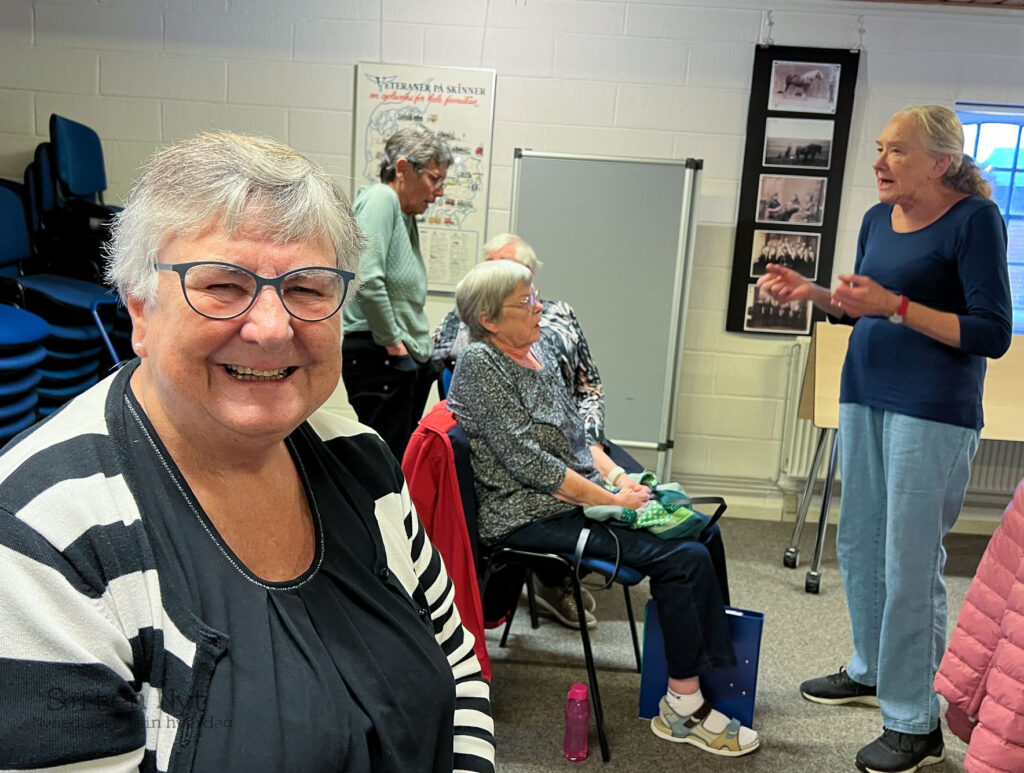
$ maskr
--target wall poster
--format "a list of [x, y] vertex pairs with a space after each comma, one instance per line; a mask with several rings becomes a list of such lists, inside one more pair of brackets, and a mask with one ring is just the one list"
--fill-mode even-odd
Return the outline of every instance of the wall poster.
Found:
[[732, 275], [726, 329], [734, 332], [809, 335], [814, 321], [825, 318], [808, 300], [781, 304], [760, 293], [755, 283], [771, 263], [782, 264], [825, 286], [831, 279], [842, 184], [860, 52], [856, 50], [760, 45], [755, 51]]
[[495, 70], [360, 63], [355, 68], [355, 98], [352, 158], [353, 196], [360, 187], [379, 181], [380, 157], [387, 138], [409, 122], [419, 122], [438, 133], [449, 145], [455, 158], [448, 171], [444, 192], [419, 219], [420, 247], [426, 264], [430, 290], [452, 290], [460, 278], [481, 258], [481, 248], [486, 237], [494, 107]]

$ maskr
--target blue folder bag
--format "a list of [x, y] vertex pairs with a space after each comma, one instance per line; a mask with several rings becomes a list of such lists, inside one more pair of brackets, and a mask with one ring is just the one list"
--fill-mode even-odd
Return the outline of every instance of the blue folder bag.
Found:
[[[702, 693], [713, 707], [729, 717], [738, 718], [746, 727], [753, 727], [759, 655], [764, 618], [763, 613], [731, 607], [725, 607], [738, 664], [733, 668], [716, 670], [700, 678]], [[668, 672], [662, 632], [655, 602], [651, 599], [646, 606], [639, 714], [640, 718], [649, 719], [657, 715], [659, 701], [664, 696], [668, 682]]]

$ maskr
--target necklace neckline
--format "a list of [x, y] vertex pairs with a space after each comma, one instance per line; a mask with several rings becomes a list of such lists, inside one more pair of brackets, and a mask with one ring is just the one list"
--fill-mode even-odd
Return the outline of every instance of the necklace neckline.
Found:
[[323, 563], [325, 550], [323, 527], [315, 496], [309, 483], [308, 476], [291, 438], [285, 439], [303, 485], [313, 519], [316, 536], [315, 558], [308, 568], [295, 578], [278, 582], [265, 580], [250, 570], [228, 546], [209, 518], [195, 499], [187, 482], [175, 463], [163, 449], [133, 401], [134, 396], [129, 383], [124, 394], [125, 407], [149, 445], [150, 449], [194, 517], [220, 552], [232, 567], [248, 581], [268, 591], [293, 590], [300, 588], [315, 577]]

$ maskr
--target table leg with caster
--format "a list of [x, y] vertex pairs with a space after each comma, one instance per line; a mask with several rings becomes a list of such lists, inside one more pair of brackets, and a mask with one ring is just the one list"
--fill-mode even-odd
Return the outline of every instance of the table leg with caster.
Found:
[[821, 576], [820, 569], [827, 529], [830, 505], [838, 454], [838, 440], [836, 431], [831, 429], [826, 431], [831, 434], [831, 448], [823, 493], [814, 554], [812, 560], [811, 568], [805, 576], [805, 592], [819, 594]]
[[799, 501], [797, 517], [790, 543], [784, 554], [783, 559], [784, 567], [795, 569], [799, 563], [799, 542], [806, 519], [814, 487], [823, 458], [829, 430], [822, 428], [819, 432], [813, 461], [803, 492]]

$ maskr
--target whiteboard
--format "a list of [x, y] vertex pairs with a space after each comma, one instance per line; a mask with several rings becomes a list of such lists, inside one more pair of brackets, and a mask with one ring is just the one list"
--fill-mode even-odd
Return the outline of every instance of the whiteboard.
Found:
[[667, 480], [674, 433], [675, 400], [691, 271], [701, 161], [615, 158], [544, 153], [517, 149], [513, 169], [511, 229], [532, 245], [543, 264], [535, 281], [541, 297], [566, 301], [575, 309], [604, 383], [606, 408], [606, 435], [621, 445], [659, 450], [659, 477]]
[[360, 186], [379, 182], [381, 153], [388, 138], [405, 125], [418, 122], [439, 134], [450, 145], [454, 158], [447, 172], [444, 195], [436, 200], [423, 215], [417, 217], [421, 251], [426, 265], [430, 290], [450, 290], [477, 261], [486, 234], [493, 124], [495, 71], [491, 69], [431, 67], [360, 62], [355, 69], [355, 101], [352, 161], [353, 197]]

